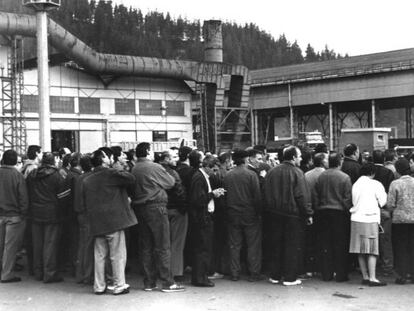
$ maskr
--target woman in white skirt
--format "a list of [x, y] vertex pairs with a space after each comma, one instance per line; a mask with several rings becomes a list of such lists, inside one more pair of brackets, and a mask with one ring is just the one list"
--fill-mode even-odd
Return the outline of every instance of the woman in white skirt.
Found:
[[350, 210], [351, 214], [351, 226], [350, 249], [350, 253], [354, 253], [358, 254], [358, 260], [361, 272], [363, 277], [362, 284], [372, 286], [383, 286], [387, 284], [376, 279], [376, 267], [377, 257], [379, 253], [379, 240], [380, 208], [386, 204], [387, 196], [383, 185], [379, 182], [373, 179], [375, 175], [375, 164], [369, 163], [363, 165], [360, 171], [361, 176], [352, 187], [352, 196], [353, 206]]

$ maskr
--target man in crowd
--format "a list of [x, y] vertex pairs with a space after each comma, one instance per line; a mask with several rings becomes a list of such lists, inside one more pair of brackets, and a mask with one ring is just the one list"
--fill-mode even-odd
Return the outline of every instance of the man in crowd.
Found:
[[175, 182], [174, 178], [160, 165], [151, 161], [152, 153], [149, 143], [144, 142], [137, 145], [136, 150], [137, 163], [132, 170], [132, 173], [136, 179], [133, 201], [133, 205], [139, 220], [139, 237], [141, 241], [142, 261], [144, 273], [144, 291], [154, 291], [157, 287], [156, 282], [157, 272], [163, 283], [161, 291], [165, 292], [177, 292], [182, 291], [186, 288], [178, 284], [174, 283], [171, 271], [171, 252], [170, 229], [167, 208], [168, 197], [166, 191], [170, 189], [174, 186]]
[[396, 180], [399, 176], [399, 175], [396, 170], [395, 165], [396, 159], [397, 161], [397, 156], [395, 150], [391, 149], [387, 149], [384, 153], [384, 167], [390, 169], [393, 173]]
[[[307, 272], [311, 273], [313, 272], [320, 271], [320, 267], [317, 267], [317, 249], [316, 247], [317, 239], [315, 226], [306, 226], [305, 229], [304, 254], [304, 263], [303, 272]], [[315, 211], [315, 202], [314, 191], [315, 185], [320, 175], [329, 167], [328, 160], [328, 153], [321, 152], [314, 155], [313, 162], [315, 167], [305, 173], [305, 178], [309, 188], [309, 190], [312, 195], [312, 207]]]
[[[112, 289], [112, 293], [115, 295], [125, 294], [129, 292], [129, 286], [125, 281], [125, 268], [127, 260], [124, 228], [125, 229], [136, 224], [137, 220], [129, 204], [127, 189], [131, 189], [134, 184], [135, 180], [134, 176], [126, 171], [110, 168], [112, 154], [103, 151], [98, 149], [93, 154], [91, 161], [94, 168], [93, 172], [83, 179], [81, 189], [82, 201], [88, 214], [90, 225], [91, 233], [95, 238], [95, 249], [94, 247], [95, 264], [94, 292], [99, 295], [105, 293], [107, 289]], [[105, 271], [105, 267], [107, 260], [111, 263], [113, 282], [112, 287], [107, 286]]]
[[195, 172], [192, 179], [192, 184], [190, 192], [191, 214], [194, 243], [194, 259], [192, 269], [192, 285], [202, 287], [213, 287], [214, 283], [208, 279], [209, 270], [211, 262], [213, 238], [214, 234], [214, 226], [213, 215], [215, 208], [214, 198], [218, 198], [224, 195], [224, 188], [213, 189], [214, 186], [211, 182], [210, 177], [214, 175], [214, 171], [218, 169], [218, 160], [214, 157], [208, 154], [202, 161], [202, 167]]
[[351, 182], [353, 184], [357, 181], [360, 176], [360, 173], [359, 173], [361, 166], [358, 161], [360, 156], [359, 149], [355, 144], [351, 143], [347, 144], [344, 148], [344, 158], [341, 169], [343, 172], [350, 176]]
[[283, 160], [282, 164], [270, 170], [266, 177], [264, 185], [266, 204], [271, 222], [271, 228], [273, 228], [273, 238], [272, 247], [274, 252], [273, 257], [273, 265], [271, 275], [269, 281], [274, 284], [281, 282], [284, 278], [283, 285], [289, 286], [302, 284], [297, 277], [300, 258], [303, 233], [303, 222], [308, 221], [308, 223], [312, 223], [312, 213], [310, 195], [303, 172], [299, 168], [301, 157], [301, 152], [296, 146], [288, 146], [283, 151]]
[[336, 282], [343, 282], [348, 280], [348, 268], [347, 264], [349, 248], [349, 210], [352, 206], [352, 184], [349, 176], [341, 171], [342, 158], [340, 154], [333, 152], [329, 156], [329, 169], [321, 173], [315, 184], [313, 191], [315, 214], [315, 224], [318, 238], [320, 266], [323, 280], [328, 281], [334, 279], [334, 273]]
[[228, 216], [229, 245], [230, 247], [230, 263], [231, 277], [233, 281], [238, 281], [241, 269], [240, 264], [240, 252], [243, 242], [243, 237], [245, 237], [247, 246], [247, 260], [250, 274], [249, 281], [256, 281], [261, 279], [260, 273], [262, 256], [261, 255], [262, 246], [261, 215], [261, 195], [258, 177], [256, 173], [246, 168], [247, 152], [242, 150], [237, 150], [232, 155], [234, 163], [237, 166], [224, 177], [224, 187], [227, 191], [226, 198], [226, 208]]
[[92, 168], [91, 157], [88, 155], [82, 155], [79, 161], [79, 164], [83, 173], [79, 177], [75, 182], [74, 191], [74, 210], [77, 215], [77, 219], [79, 227], [78, 247], [76, 265], [76, 279], [77, 283], [89, 284], [93, 284], [94, 278], [93, 274], [94, 258], [94, 238], [91, 234], [90, 224], [88, 218], [87, 212], [82, 201], [82, 184], [84, 179], [92, 173]]
[[[391, 275], [394, 267], [393, 259], [392, 238], [392, 222], [391, 211], [388, 210], [386, 206], [381, 208], [381, 225], [383, 228], [384, 232], [379, 235], [379, 243], [380, 261], [382, 272], [387, 275]], [[388, 195], [389, 188], [391, 183], [394, 179], [395, 175], [392, 171], [384, 166], [385, 157], [383, 151], [379, 150], [374, 150], [372, 155], [374, 164], [376, 169], [374, 179], [378, 181], [383, 185], [386, 192]]]
[[55, 164], [54, 154], [48, 152], [43, 154], [41, 164], [38, 168], [31, 171], [27, 178], [27, 184], [29, 196], [29, 209], [32, 219], [33, 255], [34, 273], [37, 280], [47, 283], [61, 282], [64, 279], [58, 275], [58, 264], [57, 260], [59, 243], [61, 235], [63, 216], [59, 201], [66, 198], [70, 194], [70, 189], [66, 187], [66, 183]]
[[170, 150], [162, 152], [160, 159], [160, 163], [175, 180], [175, 184], [173, 188], [167, 190], [168, 198], [167, 208], [170, 225], [171, 253], [171, 271], [175, 281], [179, 283], [184, 283], [184, 278], [183, 274], [184, 270], [184, 249], [188, 226], [188, 216], [186, 212], [186, 194], [182, 185], [181, 179], [177, 172], [174, 170], [177, 164], [178, 156], [174, 150]]
[[25, 178], [28, 176], [31, 171], [37, 168], [40, 162], [42, 156], [41, 147], [37, 145], [29, 145], [26, 154], [27, 158], [24, 162], [24, 163], [23, 167], [21, 171]]
[[14, 275], [13, 270], [16, 260], [16, 255], [19, 250], [24, 232], [25, 224], [25, 218], [28, 208], [28, 198], [26, 184], [23, 176], [15, 167], [17, 160], [17, 153], [13, 150], [6, 150], [3, 155], [2, 162], [0, 169], [0, 255], [1, 283], [8, 283], [21, 281], [20, 277]]

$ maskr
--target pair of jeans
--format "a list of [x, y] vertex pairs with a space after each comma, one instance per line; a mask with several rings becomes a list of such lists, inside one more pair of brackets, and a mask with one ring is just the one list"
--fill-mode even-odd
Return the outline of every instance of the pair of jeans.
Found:
[[168, 218], [168, 214], [166, 206], [161, 204], [151, 204], [134, 207], [137, 213], [139, 226], [139, 234], [141, 254], [142, 263], [144, 275], [144, 287], [156, 287], [157, 271], [160, 278], [163, 283], [163, 287], [168, 287], [173, 283], [171, 269], [171, 253], [170, 230], [170, 226]]
[[240, 253], [243, 242], [243, 237], [245, 238], [247, 247], [247, 258], [248, 268], [251, 275], [257, 275], [261, 273], [262, 247], [262, 237], [261, 222], [259, 217], [255, 215], [229, 215], [228, 231], [229, 235], [230, 257], [230, 270], [232, 276], [239, 276], [241, 268], [240, 265]]
[[271, 277], [276, 280], [281, 280], [282, 278], [287, 282], [294, 282], [297, 278], [299, 266], [302, 250], [301, 250], [303, 235], [303, 224], [304, 220], [298, 217], [291, 217], [274, 214], [269, 219], [272, 230], [272, 239], [271, 246], [273, 251], [271, 273]]
[[125, 287], [125, 273], [126, 259], [127, 257], [126, 252], [125, 235], [123, 230], [100, 236], [96, 236], [95, 239], [94, 249], [95, 265], [94, 292], [103, 292], [107, 286], [106, 281], [105, 266], [109, 259], [112, 270], [112, 279], [115, 289]]
[[58, 258], [58, 246], [60, 241], [61, 231], [61, 224], [57, 223], [51, 224], [32, 221], [33, 255], [33, 263], [34, 275], [39, 280], [43, 280], [46, 282], [50, 281], [58, 277], [58, 267], [57, 262]]
[[171, 272], [173, 276], [182, 276], [184, 269], [184, 248], [187, 234], [188, 226], [188, 213], [183, 214], [176, 209], [169, 209], [168, 214], [170, 225], [171, 256]]
[[25, 222], [21, 216], [0, 216], [0, 252], [1, 274], [1, 280], [8, 280], [14, 278], [13, 269], [15, 264], [17, 252], [20, 250], [22, 238], [24, 234]]

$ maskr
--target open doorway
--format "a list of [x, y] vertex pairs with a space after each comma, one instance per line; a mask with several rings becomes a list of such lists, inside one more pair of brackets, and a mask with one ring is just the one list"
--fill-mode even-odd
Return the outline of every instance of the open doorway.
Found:
[[57, 151], [61, 148], [65, 148], [64, 147], [68, 148], [73, 152], [79, 150], [79, 131], [61, 130], [52, 130], [52, 151]]

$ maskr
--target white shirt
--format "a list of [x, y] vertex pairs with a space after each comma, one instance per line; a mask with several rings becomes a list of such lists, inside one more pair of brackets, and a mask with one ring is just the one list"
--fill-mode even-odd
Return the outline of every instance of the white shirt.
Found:
[[[209, 177], [204, 171], [204, 170], [200, 168], [201, 169], [199, 169], [205, 178], [208, 186], [208, 193], [212, 192], [211, 183], [210, 185]], [[208, 211], [209, 213], [213, 213], [215, 209], [214, 199], [213, 198], [209, 201], [208, 206]]]
[[351, 221], [367, 223], [373, 223], [375, 222], [380, 223], [380, 208], [386, 204], [387, 200], [387, 195], [383, 186], [379, 181], [370, 178], [366, 176], [361, 176], [355, 183], [352, 188], [352, 198], [353, 206], [350, 210], [351, 214]]

